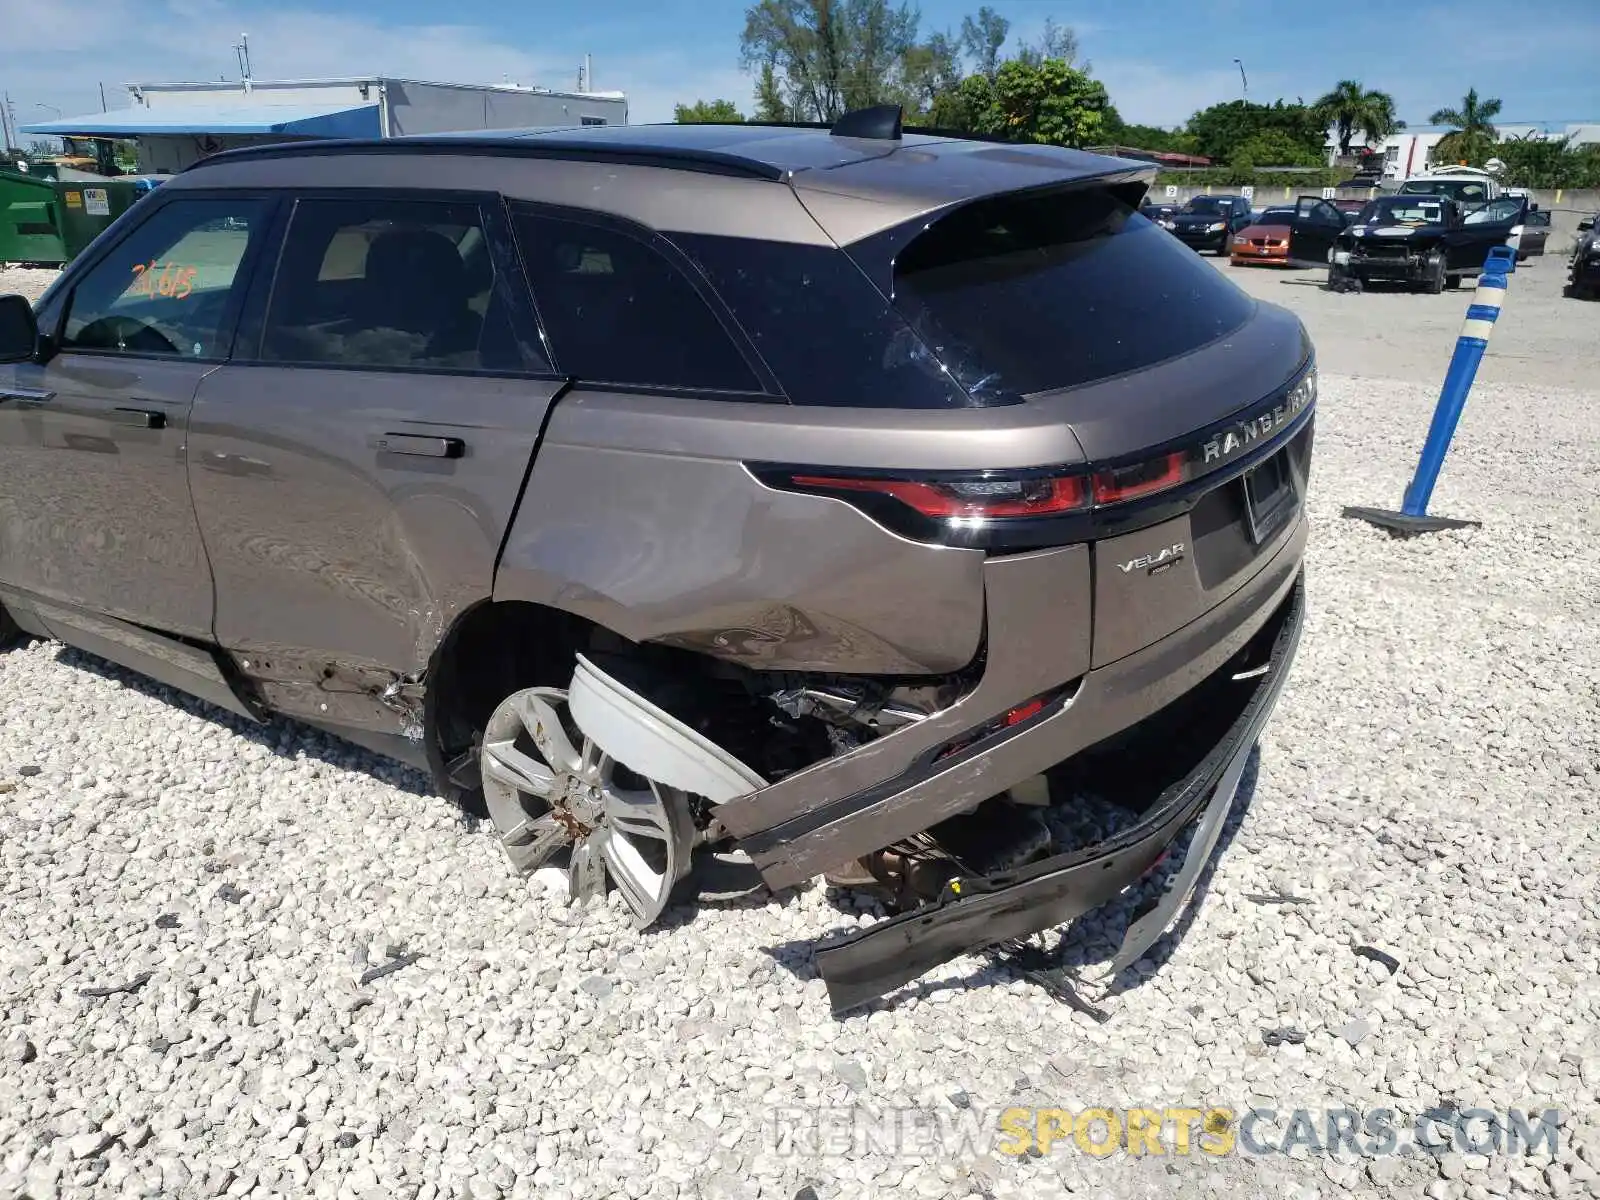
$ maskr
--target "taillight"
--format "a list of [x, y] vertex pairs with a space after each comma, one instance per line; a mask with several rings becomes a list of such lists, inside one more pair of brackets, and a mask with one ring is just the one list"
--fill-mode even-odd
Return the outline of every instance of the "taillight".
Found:
[[788, 482], [792, 487], [806, 490], [868, 492], [894, 498], [930, 518], [984, 519], [1047, 516], [1072, 512], [1089, 507], [1089, 489], [1082, 475], [1066, 475], [1025, 478], [1001, 477], [938, 481], [921, 481], [849, 476], [791, 475]]
[[1178, 485], [1184, 481], [1185, 455], [1181, 452], [1173, 452], [1152, 460], [1131, 466], [1095, 472], [1092, 487], [1094, 503], [1100, 505], [1121, 503], [1145, 497]]

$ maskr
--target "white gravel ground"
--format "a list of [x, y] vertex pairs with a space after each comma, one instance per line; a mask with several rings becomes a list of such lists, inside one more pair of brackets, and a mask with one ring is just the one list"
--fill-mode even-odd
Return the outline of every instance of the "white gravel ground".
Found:
[[[1600, 394], [1490, 383], [1474, 395], [1432, 507], [1485, 526], [1407, 543], [1338, 517], [1342, 504], [1396, 504], [1425, 430], [1443, 361], [1402, 382], [1325, 376], [1313, 480], [1310, 617], [1300, 656], [1197, 911], [1103, 1025], [977, 959], [962, 960], [865, 1014], [836, 1022], [798, 944], [850, 922], [822, 888], [677, 911], [660, 931], [635, 936], [619, 907], [566, 911], [509, 878], [498, 848], [407, 772], [288, 724], [254, 729], [57, 645], [35, 644], [0, 660], [0, 1196], [640, 1197], [1125, 1196], [1511, 1195], [1600, 1196], [1600, 719], [1596, 626]], [[1408, 1118], [1439, 1104], [1566, 1111], [1557, 1154], [1528, 1158], [1090, 1157], [1070, 1147], [1016, 1159], [994, 1149], [997, 1114], [1008, 1106], [1388, 1107]], [[916, 1107], [974, 1135], [967, 1149], [842, 1138], [850, 1113]], [[830, 1141], [774, 1151], [773, 1116], [803, 1129], [801, 1109], [833, 1133]], [[1302, 1030], [1304, 1044], [1264, 1045], [1263, 1029]], [[1396, 957], [1397, 973], [1352, 952], [1365, 944]], [[103, 998], [84, 989], [137, 985]]]

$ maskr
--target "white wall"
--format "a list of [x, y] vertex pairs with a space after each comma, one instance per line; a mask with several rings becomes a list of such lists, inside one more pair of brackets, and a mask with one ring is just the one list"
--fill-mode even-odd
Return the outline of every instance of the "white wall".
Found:
[[567, 94], [499, 89], [475, 89], [389, 80], [387, 86], [391, 136], [483, 130], [582, 125], [585, 118], [608, 124], [627, 124], [626, 99], [600, 94]]

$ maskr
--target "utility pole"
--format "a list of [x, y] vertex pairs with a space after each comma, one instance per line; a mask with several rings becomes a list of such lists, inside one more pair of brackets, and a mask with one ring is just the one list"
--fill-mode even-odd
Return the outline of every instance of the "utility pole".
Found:
[[8, 115], [11, 108], [11, 102], [8, 92], [0, 100], [0, 134], [3, 134], [4, 148], [8, 151], [19, 147], [15, 147], [13, 142], [11, 125]]
[[105, 95], [103, 82], [99, 82], [99, 91], [102, 104], [102, 111], [104, 112], [108, 111]]
[[1233, 61], [1239, 68], [1242, 84], [1242, 96], [1247, 99], [1248, 93], [1248, 84], [1244, 66], [1241, 59], [1235, 57]]

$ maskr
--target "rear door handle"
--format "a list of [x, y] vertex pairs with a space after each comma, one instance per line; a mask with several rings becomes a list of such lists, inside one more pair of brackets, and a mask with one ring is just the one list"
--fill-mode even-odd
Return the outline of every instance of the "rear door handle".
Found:
[[106, 419], [114, 424], [147, 429], [164, 429], [166, 425], [166, 415], [164, 411], [129, 408], [116, 408], [106, 414]]
[[380, 452], [450, 459], [463, 457], [466, 448], [464, 441], [458, 438], [386, 432], [372, 437], [371, 447]]
[[25, 404], [42, 404], [53, 400], [56, 394], [54, 391], [16, 386], [8, 386], [0, 389], [0, 402], [12, 400]]

